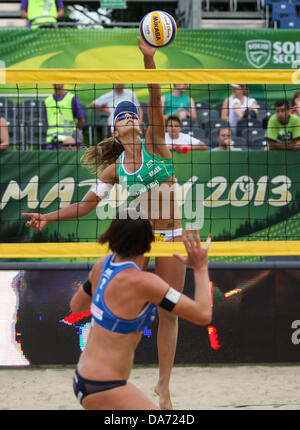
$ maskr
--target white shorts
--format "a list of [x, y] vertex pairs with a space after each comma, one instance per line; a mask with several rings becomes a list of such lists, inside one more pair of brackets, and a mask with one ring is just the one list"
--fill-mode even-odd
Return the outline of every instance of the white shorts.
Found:
[[171, 240], [176, 237], [181, 236], [182, 234], [183, 229], [181, 228], [176, 228], [178, 229], [170, 230], [153, 230], [154, 238], [155, 236], [155, 241], [158, 241], [167, 242]]

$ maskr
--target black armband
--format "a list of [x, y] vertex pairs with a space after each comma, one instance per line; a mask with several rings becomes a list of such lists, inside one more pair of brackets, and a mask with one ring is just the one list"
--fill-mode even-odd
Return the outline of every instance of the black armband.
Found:
[[89, 280], [87, 280], [83, 285], [83, 289], [90, 297], [92, 294], [92, 286]]
[[159, 305], [159, 306], [168, 311], [171, 312], [178, 302], [182, 294], [170, 286], [165, 296]]

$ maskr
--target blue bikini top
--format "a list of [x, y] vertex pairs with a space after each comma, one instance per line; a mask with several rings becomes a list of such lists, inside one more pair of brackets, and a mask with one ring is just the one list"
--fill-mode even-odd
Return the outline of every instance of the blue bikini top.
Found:
[[96, 323], [108, 330], [124, 334], [132, 332], [138, 332], [142, 331], [153, 322], [156, 316], [156, 305], [149, 302], [139, 315], [134, 319], [129, 320], [120, 318], [111, 312], [106, 305], [104, 299], [104, 293], [107, 286], [114, 276], [123, 270], [130, 268], [134, 268], [140, 271], [139, 267], [134, 262], [114, 263], [113, 260], [116, 254], [110, 254], [106, 260], [103, 266], [102, 272], [92, 301], [91, 310], [92, 316]]

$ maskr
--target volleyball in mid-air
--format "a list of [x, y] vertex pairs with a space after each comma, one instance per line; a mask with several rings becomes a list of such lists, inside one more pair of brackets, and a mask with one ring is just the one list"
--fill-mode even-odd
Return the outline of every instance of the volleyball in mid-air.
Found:
[[146, 43], [153, 47], [159, 48], [164, 47], [171, 43], [174, 39], [176, 35], [177, 31], [177, 26], [176, 22], [172, 16], [166, 12], [158, 10], [159, 11], [153, 11], [144, 16], [140, 24], [139, 28], [141, 36]]

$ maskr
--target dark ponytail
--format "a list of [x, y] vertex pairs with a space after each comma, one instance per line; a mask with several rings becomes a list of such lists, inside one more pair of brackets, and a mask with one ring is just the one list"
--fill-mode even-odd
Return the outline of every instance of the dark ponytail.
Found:
[[116, 253], [123, 258], [127, 258], [142, 255], [145, 253], [150, 251], [152, 242], [154, 241], [154, 237], [151, 224], [145, 213], [139, 212], [133, 207], [128, 207], [117, 212], [109, 227], [98, 239], [99, 244], [104, 244], [108, 243], [110, 250]]

